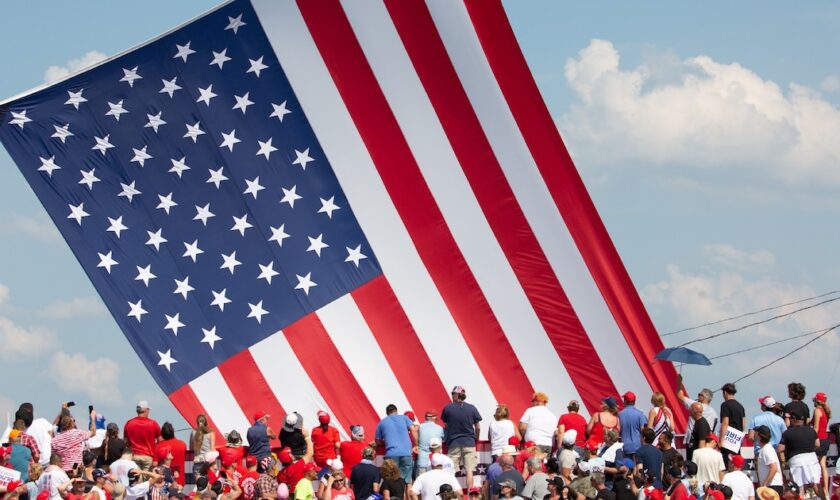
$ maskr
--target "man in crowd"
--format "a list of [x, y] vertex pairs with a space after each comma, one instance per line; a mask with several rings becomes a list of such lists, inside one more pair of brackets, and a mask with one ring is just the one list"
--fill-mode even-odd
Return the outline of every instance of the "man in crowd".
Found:
[[153, 460], [155, 445], [158, 439], [161, 435], [161, 429], [157, 422], [149, 417], [150, 409], [148, 402], [144, 400], [140, 400], [137, 404], [135, 409], [137, 416], [127, 421], [124, 427], [124, 436], [127, 446], [131, 449], [135, 463], [142, 469], [147, 471], [150, 470]]
[[526, 499], [535, 500], [543, 500], [544, 497], [549, 494], [548, 486], [549, 480], [548, 475], [542, 471], [542, 460], [536, 457], [530, 457], [526, 462], [526, 467], [528, 474], [528, 478], [525, 483], [523, 490], [521, 492], [521, 496]]
[[499, 460], [502, 471], [496, 478], [491, 488], [491, 493], [493, 498], [497, 498], [500, 493], [500, 485], [503, 481], [512, 480], [516, 486], [514, 494], [519, 495], [524, 488], [525, 481], [522, 475], [514, 466], [514, 457], [508, 454], [503, 453]]
[[[50, 461], [51, 449], [51, 444], [53, 433], [53, 426], [47, 419], [34, 417], [34, 408], [32, 404], [27, 402], [21, 404], [15, 415], [15, 420], [22, 420], [25, 427], [25, 435], [30, 435], [35, 442], [38, 449], [38, 463], [44, 466], [48, 465]], [[22, 444], [26, 445], [27, 439], [23, 437]], [[36, 449], [30, 446], [34, 454]]]
[[758, 399], [762, 413], [754, 416], [750, 426], [749, 437], [755, 444], [755, 451], [757, 452], [759, 447], [758, 442], [755, 436], [755, 429], [765, 425], [769, 430], [771, 435], [770, 442], [773, 447], [777, 448], [783, 433], [788, 429], [783, 418], [773, 412], [773, 408], [778, 404], [772, 396], [768, 395]]
[[663, 470], [663, 482], [667, 485], [666, 496], [669, 500], [689, 500], [689, 494], [688, 490], [681, 480], [682, 472], [680, 466], [673, 464]]
[[623, 445], [624, 455], [629, 458], [633, 458], [636, 451], [641, 445], [641, 430], [647, 426], [647, 419], [646, 415], [635, 407], [636, 395], [631, 391], [627, 391], [622, 397], [625, 407], [619, 412], [620, 434]]
[[[744, 432], [746, 428], [746, 415], [744, 407], [734, 398], [737, 391], [735, 384], [731, 383], [726, 383], [721, 389], [724, 400], [721, 404], [720, 409], [720, 415], [721, 421], [719, 437], [721, 442], [723, 442], [729, 427]], [[734, 453], [727, 449], [721, 449], [725, 464], [728, 464], [729, 455]]]
[[339, 448], [339, 456], [344, 467], [345, 476], [349, 478], [353, 468], [357, 464], [362, 460], [362, 451], [368, 445], [364, 442], [365, 434], [364, 427], [360, 425], [351, 425], [350, 430], [351, 440], [341, 442]]
[[687, 445], [687, 459], [691, 461], [695, 450], [705, 448], [707, 437], [712, 433], [710, 425], [704, 416], [704, 407], [702, 403], [698, 402], [694, 402], [690, 407], [690, 415], [689, 424], [686, 428], [691, 428], [691, 433], [686, 434], [689, 438]]
[[[702, 414], [709, 426], [711, 432], [714, 432], [718, 423], [718, 417], [716, 412], [710, 405], [713, 398], [712, 390], [705, 388], [698, 393], [696, 401], [689, 398], [683, 387], [682, 380], [682, 375], [678, 375], [677, 380], [677, 384], [678, 390], [677, 394], [687, 409], [691, 412], [691, 407], [695, 402], [702, 404]], [[686, 430], [686, 436], [692, 435], [693, 427], [695, 420], [689, 418]], [[690, 461], [690, 457], [691, 448], [689, 448], [689, 453], [688, 457]]]
[[419, 425], [417, 443], [419, 450], [416, 463], [417, 471], [418, 475], [430, 469], [430, 453], [431, 455], [430, 443], [434, 441], [441, 443], [445, 436], [444, 429], [436, 421], [437, 417], [437, 413], [434, 409], [430, 409], [425, 412], [425, 421]]
[[721, 481], [726, 470], [723, 461], [721, 453], [717, 450], [718, 438], [716, 434], [709, 433], [707, 437], [703, 442], [705, 446], [694, 451], [693, 461], [697, 466], [697, 479], [699, 485], [704, 485], [712, 482], [717, 483]]
[[419, 475], [414, 482], [409, 490], [409, 495], [412, 500], [436, 500], [442, 485], [450, 485], [453, 491], [458, 497], [462, 497], [461, 487], [454, 475], [442, 469], [445, 462], [442, 460], [443, 456], [437, 453], [432, 455], [430, 459], [431, 469]]
[[254, 456], [258, 462], [271, 455], [270, 439], [277, 439], [277, 434], [266, 424], [271, 416], [263, 411], [257, 411], [253, 416], [254, 423], [247, 431], [246, 436], [249, 446], [249, 454]]
[[49, 500], [61, 500], [62, 497], [59, 491], [60, 486], [69, 480], [69, 475], [61, 468], [62, 458], [59, 454], [54, 452], [49, 459], [49, 463], [36, 483], [39, 492], [45, 492]]
[[783, 493], [783, 477], [777, 452], [771, 441], [771, 430], [765, 424], [753, 430], [757, 440], [757, 445], [760, 447], [755, 459], [758, 484], [772, 489], [781, 496]]
[[650, 428], [645, 428], [642, 432], [642, 439], [643, 443], [637, 450], [634, 458], [637, 465], [638, 470], [647, 470], [649, 474], [653, 476], [654, 480], [653, 485], [656, 488], [663, 489], [662, 479], [663, 457], [662, 451], [653, 445], [656, 435], [654, 430]]
[[313, 454], [313, 445], [309, 434], [305, 428], [301, 428], [305, 441], [305, 449], [303, 455], [297, 458], [289, 447], [282, 448], [278, 455], [278, 459], [283, 466], [283, 468], [277, 476], [278, 481], [288, 485], [291, 493], [294, 493], [294, 489], [299, 481], [305, 475], [306, 465], [312, 462]]
[[562, 447], [558, 459], [561, 475], [565, 480], [567, 484], [571, 482], [573, 478], [573, 472], [575, 469], [579, 456], [575, 449], [577, 441], [577, 431], [574, 429], [570, 429], [563, 432]]
[[600, 472], [593, 472], [590, 477], [590, 481], [597, 492], [595, 498], [599, 500], [615, 500], [615, 493], [605, 487], [605, 478], [604, 473]]
[[302, 478], [298, 480], [294, 488], [294, 496], [295, 500], [314, 500], [315, 498], [313, 482], [317, 477], [319, 469], [318, 465], [313, 462], [309, 462], [304, 467], [304, 474]]
[[473, 486], [473, 474], [478, 462], [478, 456], [476, 450], [476, 443], [480, 435], [480, 422], [482, 418], [475, 406], [466, 402], [466, 390], [461, 386], [456, 386], [451, 390], [452, 402], [444, 407], [441, 415], [446, 431], [446, 441], [449, 456], [457, 468], [464, 467], [467, 487]]
[[570, 400], [567, 406], [568, 413], [562, 415], [558, 421], [557, 436], [557, 444], [564, 442], [564, 434], [571, 430], [576, 430], [576, 439], [574, 444], [578, 453], [581, 453], [585, 445], [586, 439], [586, 428], [587, 422], [585, 418], [579, 414], [580, 404], [577, 400]]
[[789, 416], [791, 425], [782, 435], [778, 448], [782, 470], [786, 462], [789, 467], [791, 479], [802, 489], [813, 489], [820, 483], [821, 475], [821, 468], [815, 452], [817, 437], [816, 431], [811, 427], [805, 425], [806, 416], [797, 408], [793, 408]]
[[327, 460], [335, 459], [339, 450], [340, 442], [340, 436], [338, 431], [334, 426], [330, 426], [330, 415], [324, 411], [318, 411], [317, 415], [319, 426], [312, 429], [311, 434], [314, 455], [313, 456], [315, 462], [321, 469], [328, 467]]
[[668, 468], [673, 461], [681, 454], [673, 446], [673, 442], [674, 436], [671, 430], [666, 430], [659, 435], [658, 442], [659, 448], [662, 453], [662, 460], [664, 468]]
[[373, 462], [375, 452], [373, 448], [369, 447], [365, 447], [362, 451], [362, 460], [352, 468], [350, 480], [354, 493], [354, 497], [358, 499], [366, 499], [379, 491], [380, 473], [379, 469]]
[[751, 478], [742, 471], [745, 461], [743, 457], [739, 454], [732, 454], [727, 467], [727, 472], [724, 476], [721, 482], [732, 489], [733, 493], [732, 500], [755, 500], [755, 489]]
[[532, 396], [531, 406], [524, 413], [519, 423], [519, 430], [524, 440], [533, 442], [546, 454], [550, 454], [552, 450], [553, 440], [556, 430], [557, 417], [547, 408], [548, 398], [544, 392], [535, 392]]
[[182, 486], [185, 484], [185, 471], [184, 471], [186, 452], [186, 443], [175, 437], [173, 425], [169, 422], [165, 422], [161, 427], [161, 440], [156, 444], [155, 451], [155, 456], [159, 455], [160, 450], [167, 450], [172, 457], [172, 461], [170, 466], [176, 482]]
[[396, 405], [390, 404], [386, 407], [386, 417], [381, 420], [377, 426], [375, 435], [377, 444], [385, 447], [385, 459], [391, 459], [397, 464], [401, 475], [406, 484], [410, 486], [412, 479], [413, 466], [412, 453], [418, 450], [412, 446], [410, 437], [417, 441], [418, 433], [417, 428], [411, 420], [404, 415], [399, 415]]

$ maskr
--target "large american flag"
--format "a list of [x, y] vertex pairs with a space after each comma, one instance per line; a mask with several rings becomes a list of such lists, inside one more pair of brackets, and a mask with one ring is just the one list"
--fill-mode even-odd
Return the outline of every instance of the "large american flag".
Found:
[[187, 420], [206, 412], [219, 430], [244, 432], [257, 409], [279, 417], [295, 410], [312, 419], [318, 409], [329, 412], [343, 433], [353, 424], [374, 425], [389, 403], [419, 412], [446, 404], [452, 386], [465, 386], [469, 399], [488, 417], [500, 402], [518, 419], [535, 390], [546, 392], [557, 415], [571, 398], [581, 400], [591, 413], [603, 397], [633, 390], [642, 397], [660, 389], [674, 408], [673, 367], [652, 360], [661, 343], [573, 165], [524, 60], [499, 0], [298, 1], [234, 0], [136, 48], [47, 87], [36, 89], [0, 104], [0, 138], [59, 229], [129, 341], [159, 385]]

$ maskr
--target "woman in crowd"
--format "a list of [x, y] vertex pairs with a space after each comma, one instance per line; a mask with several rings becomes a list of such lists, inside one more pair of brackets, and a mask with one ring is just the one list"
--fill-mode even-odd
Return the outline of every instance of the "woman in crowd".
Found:
[[102, 456], [104, 464], [109, 466], [115, 461], [120, 459], [125, 449], [125, 441], [119, 437], [119, 426], [115, 423], [112, 422], [107, 424], [106, 429], [106, 434], [102, 449]]
[[587, 425], [588, 444], [599, 446], [605, 442], [605, 435], [607, 431], [614, 430], [620, 433], [620, 426], [618, 418], [618, 405], [616, 399], [610, 396], [602, 399], [602, 403], [600, 411], [592, 415], [591, 419]]
[[828, 423], [831, 416], [831, 409], [827, 402], [827, 395], [822, 392], [818, 392], [813, 399], [814, 406], [813, 421], [813, 427], [817, 433], [820, 444], [816, 451], [817, 456], [819, 460], [822, 472], [822, 488], [824, 493], [823, 498], [828, 498], [829, 488], [829, 476], [827, 468], [827, 458], [830, 442], [828, 430]]
[[190, 449], [194, 454], [196, 463], [202, 463], [206, 454], [216, 448], [215, 438], [215, 434], [209, 426], [207, 417], [203, 414], [199, 414], [196, 418], [196, 427], [191, 434], [190, 439]]
[[398, 500], [402, 500], [405, 492], [405, 483], [401, 477], [399, 468], [394, 461], [390, 459], [385, 459], [380, 470], [380, 474], [382, 478], [382, 483], [380, 487], [380, 492], [383, 496], [383, 500], [393, 499]]
[[490, 423], [488, 431], [488, 436], [491, 446], [491, 455], [492, 459], [491, 463], [495, 463], [496, 460], [501, 453], [502, 448], [508, 444], [510, 437], [515, 436], [521, 440], [520, 431], [509, 418], [509, 408], [504, 404], [498, 404], [494, 416], [494, 420]]
[[665, 404], [665, 396], [660, 392], [654, 392], [650, 399], [653, 406], [649, 412], [648, 417], [648, 427], [654, 430], [657, 439], [663, 432], [673, 430], [673, 413]]

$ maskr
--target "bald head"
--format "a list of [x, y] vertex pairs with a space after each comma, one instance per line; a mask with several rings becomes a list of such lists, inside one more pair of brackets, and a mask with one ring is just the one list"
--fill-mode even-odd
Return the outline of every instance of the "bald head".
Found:
[[513, 456], [509, 455], [502, 455], [500, 459], [500, 465], [501, 465], [503, 469], [508, 469], [513, 468], [514, 463], [515, 461]]
[[691, 415], [693, 419], [698, 420], [703, 417], [703, 406], [700, 402], [696, 402], [691, 405], [690, 410]]

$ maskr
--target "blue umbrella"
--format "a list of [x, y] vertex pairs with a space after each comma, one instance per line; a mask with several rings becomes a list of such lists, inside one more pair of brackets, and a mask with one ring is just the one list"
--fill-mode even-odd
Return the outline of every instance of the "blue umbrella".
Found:
[[703, 365], [707, 366], [712, 364], [710, 360], [704, 355], [696, 351], [683, 347], [677, 347], [673, 348], [666, 348], [659, 352], [655, 357], [656, 359], [680, 363], [687, 364]]

